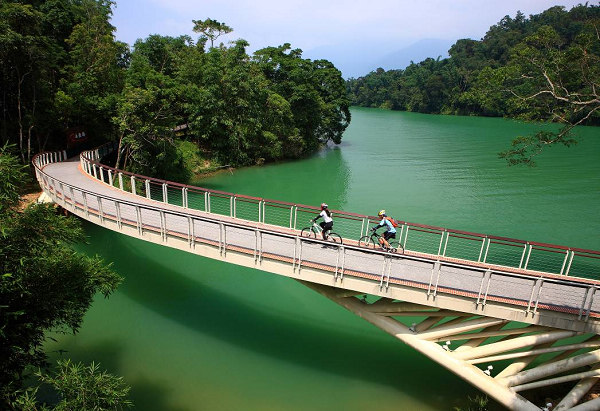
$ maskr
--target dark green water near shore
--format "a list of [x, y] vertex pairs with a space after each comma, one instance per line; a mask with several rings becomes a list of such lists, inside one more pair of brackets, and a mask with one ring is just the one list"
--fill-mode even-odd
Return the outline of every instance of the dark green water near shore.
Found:
[[[360, 319], [294, 281], [258, 271], [237, 267], [154, 245], [86, 224], [89, 245], [79, 247], [83, 252], [102, 255], [126, 279], [117, 293], [107, 300], [97, 297], [78, 336], [62, 336], [47, 346], [49, 350], [64, 349], [74, 360], [97, 361], [116, 374], [123, 375], [132, 388], [132, 396], [138, 410], [363, 410], [367, 408], [421, 410], [451, 409], [476, 392], [467, 383]], [[495, 154], [506, 148], [514, 136], [535, 131], [537, 126], [499, 119], [423, 115], [356, 108], [342, 146], [325, 149], [309, 159], [218, 174], [200, 183], [214, 189], [307, 204], [329, 203], [332, 208], [374, 215], [382, 207], [401, 220], [589, 249], [600, 249], [600, 128], [580, 128], [581, 143], [572, 149], [553, 148], [539, 158], [537, 168], [508, 168]]]

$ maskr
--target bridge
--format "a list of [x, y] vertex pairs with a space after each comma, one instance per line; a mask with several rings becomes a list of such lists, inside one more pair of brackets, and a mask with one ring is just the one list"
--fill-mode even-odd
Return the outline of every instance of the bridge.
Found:
[[600, 283], [600, 252], [475, 233], [400, 221], [399, 238], [405, 249], [399, 253], [359, 246], [357, 241], [376, 221], [374, 217], [334, 210], [335, 230], [343, 236], [343, 243], [337, 244], [300, 236], [300, 228], [319, 211], [314, 207], [195, 187], [138, 175], [104, 165], [101, 160], [116, 148], [110, 143], [68, 159], [66, 152], [40, 153], [33, 160], [37, 178], [45, 194], [54, 202], [73, 214], [105, 228], [147, 241], [207, 257], [295, 279], [395, 337], [467, 381], [509, 409], [538, 410], [546, 404], [533, 404], [520, 393], [543, 387], [560, 387], [560, 395], [552, 410], [600, 410], [600, 398], [584, 401], [585, 396], [600, 377], [600, 301], [596, 296]]

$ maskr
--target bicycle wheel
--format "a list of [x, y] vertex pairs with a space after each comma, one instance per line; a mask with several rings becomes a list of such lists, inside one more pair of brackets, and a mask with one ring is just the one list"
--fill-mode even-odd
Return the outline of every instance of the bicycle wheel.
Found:
[[301, 232], [301, 237], [308, 238], [316, 238], [316, 234], [312, 227], [305, 227], [307, 228], [303, 228]]
[[375, 248], [375, 244], [373, 241], [372, 237], [368, 235], [364, 236], [359, 239], [359, 245], [360, 247]]
[[342, 244], [342, 239], [337, 233], [331, 232], [329, 233], [328, 234], [328, 241], [331, 241], [337, 244]]

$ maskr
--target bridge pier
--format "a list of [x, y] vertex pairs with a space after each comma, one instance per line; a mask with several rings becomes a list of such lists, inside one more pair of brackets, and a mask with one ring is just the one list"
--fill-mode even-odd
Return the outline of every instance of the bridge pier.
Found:
[[[430, 307], [383, 298], [371, 304], [338, 288], [297, 280], [301, 283], [340, 305], [425, 355], [437, 363], [464, 379], [507, 408], [513, 410], [538, 410], [542, 409], [519, 394], [520, 391], [575, 381], [576, 385], [571, 392], [567, 393], [555, 409], [566, 410], [576, 405], [600, 377], [600, 349], [565, 359], [551, 358], [522, 371], [543, 353], [571, 353], [573, 349], [600, 348], [600, 341], [594, 337], [588, 342], [573, 344], [563, 344], [578, 333], [525, 324], [520, 328], [502, 329], [509, 321], [485, 317], [475, 317], [471, 314], [444, 310], [435, 311]], [[512, 357], [524, 357], [520, 362], [509, 365], [494, 377], [491, 364], [486, 370], [475, 367], [476, 363], [494, 363]], [[409, 327], [392, 317], [406, 315], [423, 316], [428, 317], [419, 324]], [[597, 401], [593, 400], [572, 409], [597, 409]], [[450, 341], [466, 341], [454, 350], [450, 349]], [[483, 344], [487, 339], [501, 336], [499, 341]], [[438, 343], [447, 339], [445, 346]], [[548, 379], [557, 374], [562, 376]], [[552, 347], [556, 342], [560, 346]], [[492, 356], [499, 353], [506, 354]]]

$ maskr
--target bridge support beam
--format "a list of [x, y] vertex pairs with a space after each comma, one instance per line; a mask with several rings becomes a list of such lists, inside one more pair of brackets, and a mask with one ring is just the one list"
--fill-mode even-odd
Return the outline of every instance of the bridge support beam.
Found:
[[[338, 288], [297, 280], [400, 340], [465, 380], [507, 408], [517, 410], [541, 410], [538, 406], [527, 400], [519, 392], [541, 387], [547, 387], [571, 381], [576, 386], [560, 400], [560, 409], [595, 409], [594, 400], [576, 406], [600, 375], [600, 342], [595, 338], [582, 342], [580, 336], [578, 341], [569, 340], [577, 333], [540, 326], [525, 325], [516, 329], [514, 322], [506, 330], [502, 329], [509, 321], [446, 310], [435, 310], [431, 308], [384, 298], [370, 304], [364, 299], [341, 292]], [[418, 325], [409, 327], [393, 317], [403, 317], [406, 312], [426, 318]], [[484, 371], [474, 363], [491, 363], [500, 368], [504, 367], [496, 377], [492, 376], [493, 365], [488, 365]], [[559, 354], [539, 364], [540, 354]], [[574, 349], [589, 351], [571, 358], [560, 358], [575, 353]], [[512, 358], [518, 359], [517, 365], [496, 362]], [[460, 346], [454, 351], [450, 349], [450, 341], [456, 341]], [[439, 343], [447, 338], [445, 345]]]

